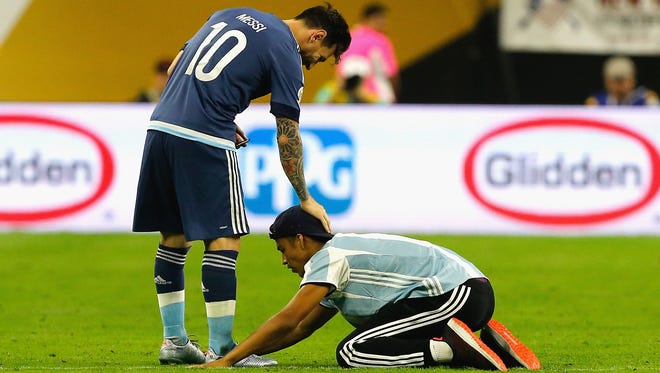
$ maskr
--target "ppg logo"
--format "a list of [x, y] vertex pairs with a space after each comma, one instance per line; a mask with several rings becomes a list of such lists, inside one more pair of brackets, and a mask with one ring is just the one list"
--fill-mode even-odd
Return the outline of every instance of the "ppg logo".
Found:
[[[355, 182], [353, 166], [354, 154], [354, 146], [351, 139], [347, 133], [338, 129], [314, 128], [301, 129], [304, 154], [304, 170], [308, 188], [313, 198], [323, 205], [329, 214], [336, 214], [346, 212], [351, 205]], [[239, 151], [245, 204], [247, 210], [255, 214], [276, 214], [299, 201], [282, 168], [276, 141], [276, 130], [272, 128], [258, 128], [247, 133], [251, 141], [249, 146], [244, 150]]]

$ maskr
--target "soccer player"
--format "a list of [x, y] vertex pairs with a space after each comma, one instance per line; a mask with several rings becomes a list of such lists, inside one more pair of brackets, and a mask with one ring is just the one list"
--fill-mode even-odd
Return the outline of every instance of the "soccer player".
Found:
[[[479, 269], [453, 251], [430, 243], [401, 236], [381, 234], [329, 234], [319, 221], [296, 205], [279, 214], [270, 228], [270, 234], [282, 256], [282, 263], [303, 278], [299, 290], [283, 309], [269, 319], [237, 347], [222, 358], [203, 366], [230, 366], [251, 354], [265, 354], [290, 346], [309, 336], [338, 312], [356, 328], [336, 348], [337, 361], [341, 367], [425, 367], [442, 365], [507, 371], [507, 367], [525, 367], [529, 369], [541, 369], [538, 358], [501, 324], [491, 319], [494, 309], [494, 293], [489, 281]], [[481, 329], [480, 338], [473, 333]]]
[[[282, 20], [271, 14], [248, 8], [233, 8], [215, 12], [177, 55], [169, 69], [170, 79], [151, 117], [146, 137], [136, 200], [133, 227], [136, 232], [159, 231], [161, 235], [155, 261], [154, 278], [163, 327], [164, 339], [159, 356], [161, 363], [202, 363], [225, 354], [236, 346], [232, 336], [236, 296], [235, 268], [241, 236], [250, 233], [246, 217], [236, 151], [247, 143], [246, 135], [234, 121], [236, 115], [244, 110], [254, 98], [271, 93], [270, 112], [275, 116], [280, 159], [285, 173], [299, 198], [302, 208], [315, 217], [327, 232], [331, 231], [329, 218], [324, 208], [310, 196], [303, 172], [303, 151], [298, 125], [303, 84], [303, 66], [308, 69], [333, 57], [336, 62], [351, 43], [348, 25], [339, 12], [329, 5], [308, 8], [294, 18]], [[209, 331], [209, 347], [206, 355], [189, 339], [184, 323], [184, 267], [187, 252], [194, 240], [203, 240], [205, 247], [202, 264], [202, 289], [205, 300]], [[247, 367], [276, 364], [273, 360], [253, 356], [241, 363]]]

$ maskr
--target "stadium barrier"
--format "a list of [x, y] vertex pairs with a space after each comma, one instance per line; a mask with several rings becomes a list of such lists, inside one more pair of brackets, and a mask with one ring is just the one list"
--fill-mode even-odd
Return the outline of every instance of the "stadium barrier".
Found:
[[[367, 231], [411, 233], [530, 234], [547, 235], [566, 234], [608, 235], [613, 234], [656, 235], [660, 233], [660, 112], [653, 109], [626, 108], [462, 106], [334, 106], [308, 105], [302, 109], [301, 128], [305, 153], [305, 171], [311, 193], [330, 213], [335, 231]], [[0, 231], [129, 232], [146, 125], [154, 106], [147, 104], [0, 104]], [[265, 232], [277, 213], [298, 201], [282, 171], [275, 142], [275, 123], [267, 105], [254, 105], [236, 119], [251, 139], [249, 146], [239, 151], [246, 209], [253, 233]]]

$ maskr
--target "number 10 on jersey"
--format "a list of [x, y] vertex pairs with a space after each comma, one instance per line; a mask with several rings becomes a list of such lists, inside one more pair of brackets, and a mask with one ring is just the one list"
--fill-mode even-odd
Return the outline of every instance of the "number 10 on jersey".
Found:
[[[186, 76], [194, 74], [196, 78], [202, 81], [210, 81], [216, 79], [225, 67], [245, 49], [247, 45], [247, 39], [244, 33], [238, 30], [228, 30], [221, 35], [206, 52], [201, 59], [199, 59], [202, 52], [223, 30], [228, 25], [224, 21], [211, 26], [212, 30], [197, 49], [185, 72]], [[236, 38], [236, 44], [228, 51], [219, 60], [211, 70], [206, 72], [204, 70], [211, 58], [226, 41], [231, 38]]]

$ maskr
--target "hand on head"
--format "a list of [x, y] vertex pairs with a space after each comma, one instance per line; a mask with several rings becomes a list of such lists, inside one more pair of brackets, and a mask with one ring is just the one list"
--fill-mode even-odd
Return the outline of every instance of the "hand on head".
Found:
[[325, 210], [326, 209], [311, 197], [306, 200], [301, 202], [300, 207], [306, 212], [320, 220], [322, 222], [323, 226], [328, 233], [332, 233], [330, 219]]

